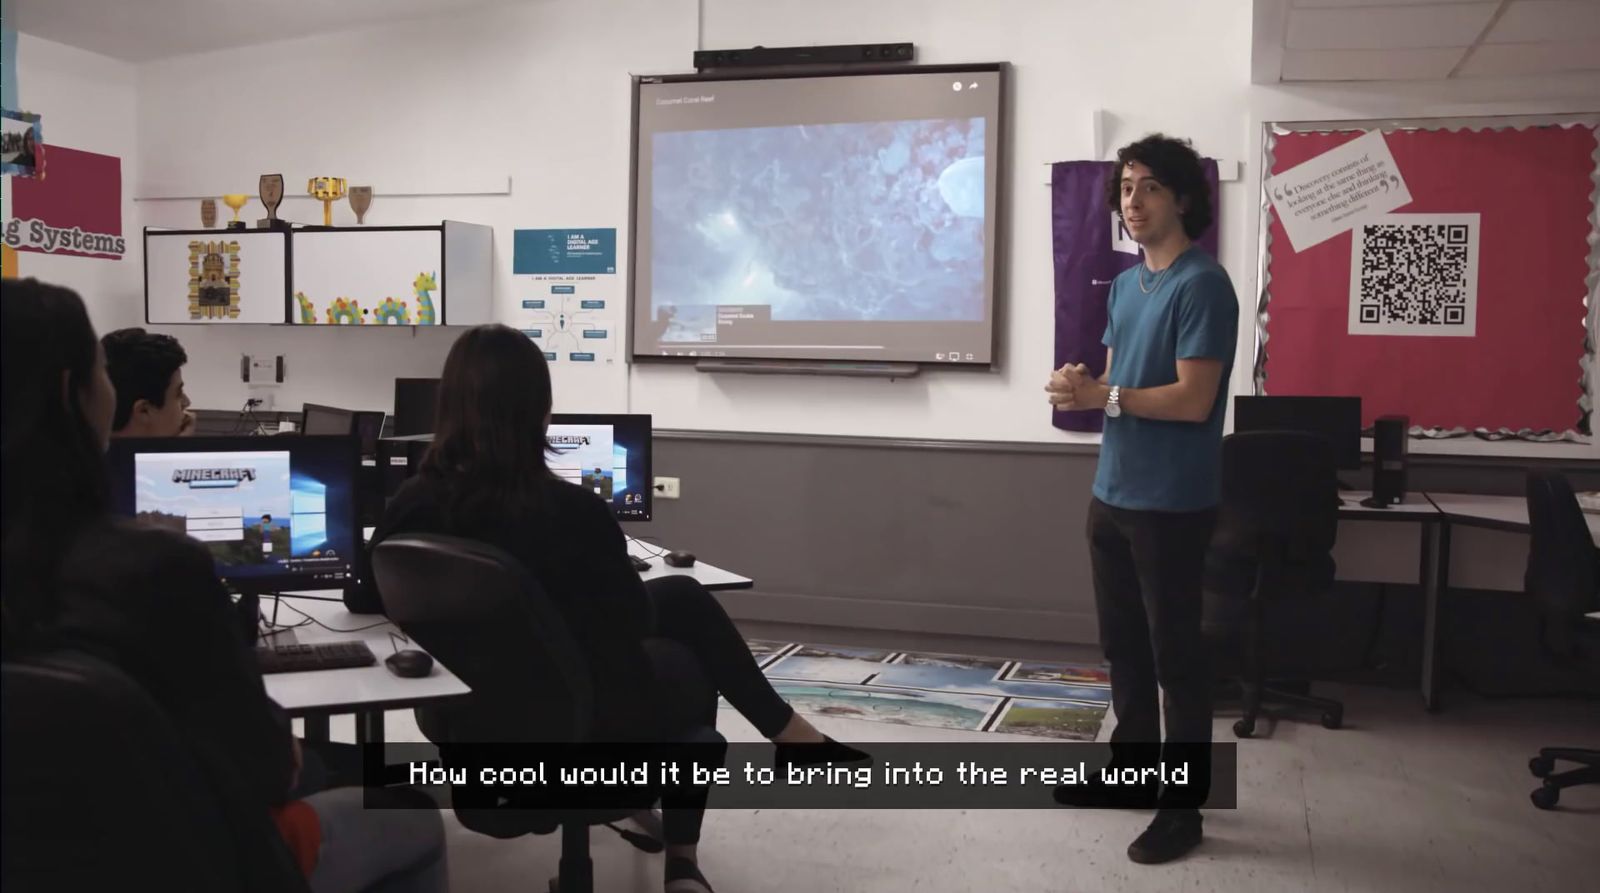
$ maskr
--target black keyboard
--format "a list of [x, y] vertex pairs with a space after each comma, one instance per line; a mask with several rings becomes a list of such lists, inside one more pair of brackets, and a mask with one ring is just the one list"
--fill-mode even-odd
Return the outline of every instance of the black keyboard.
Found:
[[257, 646], [256, 653], [259, 667], [263, 674], [311, 671], [369, 666], [376, 662], [376, 658], [366, 643], [361, 641], [271, 646]]
[[629, 555], [633, 568], [637, 572], [643, 572], [649, 569], [651, 565], [649, 562], [632, 555]]

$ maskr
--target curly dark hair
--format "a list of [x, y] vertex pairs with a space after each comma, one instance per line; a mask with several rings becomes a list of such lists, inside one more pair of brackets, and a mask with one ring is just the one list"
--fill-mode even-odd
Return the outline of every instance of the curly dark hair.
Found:
[[1113, 213], [1121, 214], [1121, 181], [1124, 168], [1131, 162], [1138, 162], [1149, 168], [1157, 181], [1171, 190], [1180, 206], [1184, 231], [1190, 240], [1198, 239], [1214, 222], [1213, 202], [1200, 158], [1188, 140], [1169, 137], [1157, 132], [1121, 148], [1107, 182], [1106, 201]]
[[178, 340], [168, 335], [150, 333], [141, 328], [127, 328], [107, 333], [102, 340], [106, 361], [106, 368], [117, 395], [113, 429], [119, 431], [129, 423], [134, 405], [141, 398], [158, 408], [165, 406], [166, 391], [174, 373], [187, 363], [187, 355]]

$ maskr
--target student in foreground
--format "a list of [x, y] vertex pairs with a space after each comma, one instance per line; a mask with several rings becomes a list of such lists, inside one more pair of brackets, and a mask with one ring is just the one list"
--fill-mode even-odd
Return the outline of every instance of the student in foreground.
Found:
[[[691, 577], [673, 576], [642, 583], [630, 562], [624, 535], [603, 498], [555, 475], [546, 464], [546, 435], [553, 404], [551, 377], [542, 351], [519, 330], [490, 324], [465, 332], [450, 349], [439, 384], [435, 439], [419, 473], [398, 490], [370, 542], [374, 547], [389, 537], [406, 533], [442, 533], [494, 544], [521, 561], [560, 608], [591, 666], [595, 692], [594, 741], [664, 741], [689, 727], [715, 723], [717, 693], [722, 695], [764, 735], [778, 744], [778, 761], [795, 765], [861, 760], [867, 755], [825, 737], [776, 693], [753, 659], [744, 640], [716, 599]], [[666, 850], [665, 888], [670, 893], [710, 893], [712, 887], [698, 868], [697, 847], [704, 810], [703, 794], [697, 807], [692, 798], [662, 803]], [[383, 606], [368, 567], [362, 587], [347, 590], [346, 603], [352, 612], [379, 613]], [[659, 640], [669, 640], [694, 653], [693, 667], [669, 659]]]
[[1165, 695], [1166, 740], [1158, 749], [1164, 762], [1198, 761], [1197, 783], [1186, 792], [1119, 787], [1062, 787], [1056, 798], [1067, 805], [1160, 807], [1154, 821], [1128, 848], [1134, 862], [1155, 863], [1177, 859], [1202, 841], [1200, 810], [1208, 792], [1212, 710], [1208, 661], [1202, 634], [1202, 575], [1220, 498], [1220, 448], [1227, 393], [1237, 339], [1238, 301], [1225, 270], [1194, 242], [1213, 222], [1212, 203], [1199, 158], [1188, 143], [1156, 134], [1120, 149], [1108, 186], [1107, 202], [1143, 250], [1143, 261], [1114, 278], [1109, 294], [1105, 373], [1096, 380], [1082, 363], [1069, 363], [1053, 373], [1046, 387], [1051, 404], [1063, 409], [1105, 410], [1104, 432], [1087, 524], [1101, 642], [1110, 667], [1115, 726], [1111, 735], [1113, 762], [1153, 766], [1161, 736], [1161, 693]]
[[116, 399], [112, 428], [114, 437], [161, 437], [186, 436], [194, 433], [195, 415], [189, 410], [190, 401], [184, 390], [182, 368], [187, 362], [187, 355], [179, 342], [171, 336], [150, 333], [141, 328], [127, 328], [108, 333], [102, 340], [107, 372], [114, 388]]
[[425, 809], [364, 809], [361, 788], [327, 790], [291, 801], [301, 759], [283, 712], [268, 697], [255, 660], [242, 638], [231, 600], [214, 572], [213, 559], [202, 543], [112, 516], [103, 454], [109, 443], [117, 400], [105, 368], [104, 354], [76, 292], [31, 280], [5, 280], [0, 322], [3, 351], [3, 421], [0, 425], [0, 473], [3, 477], [3, 594], [0, 598], [0, 638], [6, 658], [35, 650], [70, 648], [91, 652], [114, 664], [140, 684], [168, 714], [243, 840], [264, 812], [272, 816], [315, 893], [350, 893], [372, 890], [442, 893], [446, 888], [445, 851], [439, 814]]

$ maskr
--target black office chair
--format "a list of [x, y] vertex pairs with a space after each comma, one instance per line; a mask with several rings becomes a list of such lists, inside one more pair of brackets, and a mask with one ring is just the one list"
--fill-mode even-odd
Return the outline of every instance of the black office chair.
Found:
[[[534, 742], [582, 742], [588, 740], [593, 708], [592, 685], [587, 661], [558, 608], [521, 563], [504, 551], [481, 542], [438, 535], [401, 535], [384, 540], [372, 551], [373, 570], [386, 615], [412, 639], [446, 665], [472, 689], [472, 694], [436, 707], [416, 710], [419, 727], [447, 759], [449, 743]], [[562, 850], [558, 878], [549, 882], [551, 891], [586, 893], [592, 889], [592, 864], [589, 854], [589, 825], [607, 824], [640, 850], [660, 852], [662, 843], [611, 825], [653, 804], [655, 796], [624, 809], [572, 810], [478, 807], [457, 801], [453, 812], [467, 829], [502, 839], [561, 830]], [[693, 743], [724, 745], [714, 728], [695, 730]]]
[[1267, 431], [1233, 434], [1223, 440], [1221, 460], [1222, 502], [1206, 566], [1207, 634], [1216, 653], [1228, 653], [1235, 644], [1240, 651], [1241, 672], [1238, 679], [1243, 716], [1232, 727], [1239, 738], [1252, 737], [1264, 702], [1320, 710], [1323, 726], [1334, 730], [1342, 724], [1344, 708], [1340, 702], [1267, 684], [1262, 656], [1263, 614], [1266, 603], [1329, 589], [1335, 571], [1331, 552], [1335, 539], [1339, 501], [1333, 453], [1326, 439], [1308, 433]]
[[7, 892], [144, 889], [227, 891], [309, 891], [307, 883], [265, 810], [217, 790], [218, 780], [207, 778], [163, 709], [134, 681], [110, 663], [81, 652], [57, 651], [8, 657], [3, 666], [3, 741], [0, 745], [3, 803], [0, 884]]
[[[1584, 615], [1600, 609], [1600, 551], [1595, 546], [1570, 483], [1558, 473], [1532, 470], [1527, 477], [1527, 502], [1531, 531], [1530, 551], [1525, 576], [1525, 590], [1535, 598], [1540, 609], [1540, 649], [1559, 666], [1577, 666], [1584, 661], [1600, 658], [1595, 627]], [[1600, 748], [1547, 747], [1529, 761], [1532, 774], [1543, 779], [1542, 786], [1530, 795], [1534, 805], [1544, 810], [1556, 807], [1562, 789], [1578, 785], [1600, 783]], [[1580, 764], [1584, 767], [1552, 775], [1557, 759]]]

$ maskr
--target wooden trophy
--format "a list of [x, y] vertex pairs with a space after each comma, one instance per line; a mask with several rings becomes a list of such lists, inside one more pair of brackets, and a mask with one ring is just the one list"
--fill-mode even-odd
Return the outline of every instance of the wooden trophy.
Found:
[[217, 211], [216, 200], [209, 198], [201, 200], [201, 220], [203, 228], [209, 229], [214, 228], [216, 224]]
[[263, 228], [274, 229], [288, 229], [287, 224], [277, 216], [277, 210], [283, 198], [284, 182], [283, 174], [267, 174], [261, 176], [259, 180], [259, 196], [260, 200], [267, 211], [267, 218], [260, 224]]
[[348, 196], [351, 207], [356, 215], [358, 224], [364, 224], [364, 216], [371, 204], [373, 192], [371, 186], [353, 186], [349, 188]]

